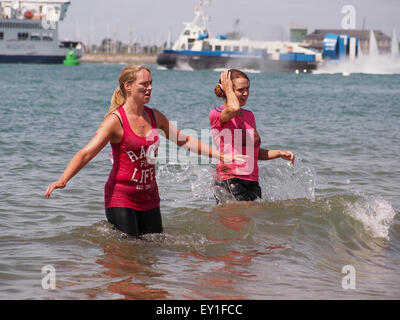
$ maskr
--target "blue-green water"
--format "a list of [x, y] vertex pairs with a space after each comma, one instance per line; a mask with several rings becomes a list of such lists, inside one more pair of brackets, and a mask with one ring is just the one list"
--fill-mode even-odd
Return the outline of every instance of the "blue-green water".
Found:
[[[48, 200], [43, 197], [47, 185], [58, 178], [73, 155], [90, 140], [104, 117], [123, 64], [83, 64], [78, 67], [22, 65], [0, 65], [0, 299], [344, 299], [400, 299], [400, 160], [400, 75], [353, 74], [346, 78], [339, 74], [276, 74], [250, 73], [251, 94], [246, 107], [254, 112], [263, 147], [291, 149], [297, 156], [295, 167], [289, 167], [283, 159], [260, 163], [260, 180], [263, 190], [263, 201], [252, 203], [228, 203], [216, 206], [211, 189], [214, 164], [182, 163], [158, 163], [157, 172], [165, 234], [150, 241], [129, 239], [113, 229], [106, 221], [103, 206], [103, 190], [111, 165], [108, 154], [112, 150], [108, 146], [72, 180], [64, 190], [56, 190]], [[195, 135], [209, 128], [208, 112], [220, 103], [212, 93], [220, 73], [213, 71], [198, 72], [161, 70], [152, 65], [153, 91], [150, 106], [160, 110], [181, 129], [191, 130]], [[54, 266], [56, 290], [47, 290], [42, 288], [42, 267]], [[347, 275], [341, 271], [346, 264], [354, 267], [355, 277], [345, 283], [355, 284], [355, 289], [343, 289], [342, 282]]]

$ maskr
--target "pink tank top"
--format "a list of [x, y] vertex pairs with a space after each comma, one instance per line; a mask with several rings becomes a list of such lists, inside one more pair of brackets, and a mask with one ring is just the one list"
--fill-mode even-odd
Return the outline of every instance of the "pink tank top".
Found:
[[212, 109], [209, 115], [210, 124], [215, 143], [221, 152], [231, 154], [241, 154], [249, 156], [245, 163], [235, 161], [230, 164], [217, 164], [217, 174], [219, 179], [224, 180], [235, 178], [252, 181], [258, 181], [259, 177], [258, 160], [258, 155], [261, 142], [259, 135], [257, 135], [255, 118], [252, 112], [241, 108], [242, 116], [237, 116], [224, 123], [221, 122], [221, 114], [225, 107], [225, 105]]
[[113, 158], [113, 165], [104, 189], [105, 203], [105, 208], [116, 207], [121, 207], [130, 208], [141, 211], [151, 210], [160, 206], [160, 201], [156, 179], [155, 163], [159, 142], [156, 120], [151, 109], [145, 106], [146, 111], [151, 120], [152, 130], [146, 137], [142, 137], [135, 134], [130, 125], [122, 106], [117, 109], [121, 115], [124, 134], [120, 143], [111, 143]]

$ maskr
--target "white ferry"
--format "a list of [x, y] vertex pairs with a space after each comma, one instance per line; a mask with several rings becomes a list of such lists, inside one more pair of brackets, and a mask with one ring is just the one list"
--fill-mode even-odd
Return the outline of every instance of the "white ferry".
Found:
[[193, 21], [185, 24], [184, 30], [172, 47], [163, 51], [157, 58], [157, 63], [169, 69], [177, 67], [188, 67], [195, 70], [202, 69], [233, 68], [261, 70], [263, 72], [280, 72], [284, 71], [291, 72], [310, 72], [316, 69], [322, 61], [322, 54], [316, 51], [308, 49], [306, 46], [296, 42], [276, 41], [255, 41], [240, 37], [236, 33], [212, 37], [207, 26], [207, 18], [204, 14], [202, 2], [201, 0], [199, 8], [195, 8], [195, 17]]
[[72, 2], [59, 0], [39, 1], [32, 0], [20, 1], [0, 1], [0, 63], [62, 63], [70, 49], [74, 50], [77, 57], [80, 58], [83, 53], [83, 48], [80, 42], [66, 41], [59, 41], [58, 36], [58, 23], [64, 19], [69, 6]]

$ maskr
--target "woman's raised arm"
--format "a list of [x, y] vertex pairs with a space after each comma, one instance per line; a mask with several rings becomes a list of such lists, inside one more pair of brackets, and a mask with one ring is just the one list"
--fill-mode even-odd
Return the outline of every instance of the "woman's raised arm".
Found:
[[221, 116], [221, 122], [223, 123], [227, 122], [238, 115], [240, 111], [240, 105], [239, 101], [234, 92], [233, 85], [229, 71], [224, 71], [220, 77], [220, 83], [219, 85], [225, 94], [226, 98], [225, 104], [226, 108], [222, 111]]

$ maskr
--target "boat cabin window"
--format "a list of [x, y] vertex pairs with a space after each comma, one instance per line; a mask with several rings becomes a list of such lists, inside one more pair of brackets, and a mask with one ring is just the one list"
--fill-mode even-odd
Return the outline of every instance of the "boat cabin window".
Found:
[[43, 34], [42, 40], [45, 41], [53, 41], [53, 34], [49, 33], [44, 33], [46, 34]]
[[185, 30], [184, 33], [184, 35], [190, 35], [190, 30]]
[[242, 51], [244, 52], [248, 52], [249, 51], [249, 47], [248, 46], [244, 46], [243, 48], [242, 46]]
[[239, 51], [239, 49], [240, 51], [239, 46], [233, 46], [233, 51]]
[[221, 51], [221, 46], [220, 45], [216, 45], [215, 47], [215, 51]]
[[195, 41], [195, 39], [193, 38], [189, 38], [188, 41], [188, 50], [191, 50], [193, 46], [193, 44]]
[[0, 32], [0, 40], [4, 40], [4, 33], [2, 32]]
[[38, 33], [32, 33], [30, 39], [32, 41], [40, 41], [41, 39], [41, 35]]
[[224, 46], [224, 51], [231, 51], [231, 50], [230, 46]]
[[212, 48], [209, 42], [207, 41], [205, 41], [203, 42], [202, 51], [208, 51], [212, 49]]
[[29, 38], [29, 33], [21, 32], [19, 33], [18, 34], [18, 40], [28, 40]]

